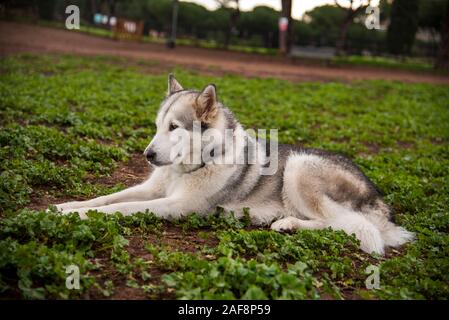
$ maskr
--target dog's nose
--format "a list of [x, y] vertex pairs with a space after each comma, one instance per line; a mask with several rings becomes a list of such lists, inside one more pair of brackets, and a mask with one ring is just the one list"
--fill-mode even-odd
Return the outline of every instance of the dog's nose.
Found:
[[156, 158], [156, 152], [155, 152], [151, 149], [147, 151], [146, 156], [147, 160], [151, 162], [155, 160], [154, 159]]

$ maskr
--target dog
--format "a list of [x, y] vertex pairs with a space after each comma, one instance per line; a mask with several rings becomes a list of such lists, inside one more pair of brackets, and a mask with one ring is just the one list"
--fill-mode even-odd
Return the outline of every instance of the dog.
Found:
[[[383, 255], [386, 247], [396, 247], [413, 240], [414, 234], [392, 222], [391, 210], [376, 187], [351, 160], [341, 155], [321, 150], [281, 144], [266, 151], [266, 140], [257, 141], [245, 131], [232, 112], [218, 100], [216, 87], [211, 83], [200, 91], [184, 89], [173, 75], [169, 75], [167, 92], [156, 117], [157, 132], [143, 154], [154, 169], [148, 179], [141, 184], [114, 194], [99, 197], [91, 200], [70, 202], [56, 205], [57, 210], [63, 213], [78, 212], [81, 218], [87, 218], [86, 213], [91, 210], [107, 213], [120, 212], [125, 215], [148, 211], [166, 219], [178, 219], [194, 212], [201, 215], [211, 214], [219, 206], [227, 213], [232, 212], [238, 218], [244, 216], [245, 208], [249, 208], [249, 215], [252, 225], [271, 225], [271, 229], [281, 232], [303, 229], [316, 230], [330, 227], [334, 230], [342, 230], [348, 234], [354, 234], [360, 242], [360, 248], [365, 252]], [[203, 154], [208, 145], [202, 140], [186, 152], [173, 152], [176, 146], [174, 135], [187, 137], [181, 146], [191, 145], [193, 140], [203, 135], [208, 129], [223, 135], [230, 132], [230, 139], [235, 143], [232, 150], [247, 160], [249, 153], [248, 143], [238, 143], [245, 139], [258, 147], [265, 144], [265, 148], [257, 148], [253, 152], [252, 163], [235, 163], [223, 161], [231, 151], [218, 139], [212, 143], [213, 151], [220, 147], [218, 153], [222, 158], [216, 161], [205, 161], [198, 153]], [[272, 175], [261, 172], [274, 164]], [[183, 161], [195, 157], [200, 161]], [[214, 156], [210, 150], [205, 153]]]

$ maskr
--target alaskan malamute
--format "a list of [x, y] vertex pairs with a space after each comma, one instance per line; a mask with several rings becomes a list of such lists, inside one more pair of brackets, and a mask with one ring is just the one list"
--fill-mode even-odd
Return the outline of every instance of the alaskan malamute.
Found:
[[[120, 192], [86, 201], [72, 202], [56, 205], [57, 209], [63, 213], [78, 212], [84, 219], [89, 209], [107, 213], [120, 212], [127, 215], [148, 210], [163, 218], [180, 218], [193, 212], [204, 215], [214, 212], [217, 206], [240, 217], [244, 208], [248, 208], [252, 223], [259, 225], [271, 225], [271, 229], [278, 231], [331, 228], [355, 235], [360, 241], [362, 250], [371, 253], [383, 254], [386, 246], [397, 247], [413, 239], [413, 234], [391, 222], [391, 211], [374, 185], [352, 161], [340, 155], [320, 150], [279, 144], [267, 150], [265, 140], [256, 140], [245, 131], [229, 109], [219, 102], [215, 85], [207, 85], [202, 91], [184, 90], [171, 74], [168, 80], [168, 91], [160, 107], [156, 120], [157, 132], [143, 154], [154, 168], [150, 177], [143, 183]], [[224, 139], [203, 139], [205, 134], [211, 131], [226, 136], [234, 143], [231, 149], [223, 144]], [[254, 161], [228, 162], [229, 154], [238, 154], [248, 160], [250, 151]], [[258, 148], [251, 150], [248, 143], [238, 143], [244, 140], [249, 141]], [[277, 169], [269, 174], [262, 172], [269, 167], [273, 168]], [[185, 139], [180, 148], [179, 139], [182, 135]], [[210, 157], [207, 161], [203, 158], [205, 153]]]

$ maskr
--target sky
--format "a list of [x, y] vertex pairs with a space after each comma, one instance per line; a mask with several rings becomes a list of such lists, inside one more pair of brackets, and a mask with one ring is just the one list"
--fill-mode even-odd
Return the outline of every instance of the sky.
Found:
[[[315, 7], [327, 4], [334, 4], [334, 0], [293, 0], [292, 11], [292, 16], [296, 19], [300, 19], [305, 12], [310, 10]], [[272, 7], [277, 10], [281, 10], [281, 0], [240, 0], [240, 6], [241, 10], [246, 11], [250, 11], [254, 7], [260, 5], [264, 5]], [[213, 0], [180, 0], [183, 1], [192, 2], [200, 4], [207, 8], [211, 10], [218, 8], [217, 1]], [[345, 0], [339, 0], [340, 5], [345, 5], [349, 1]], [[373, 5], [377, 5], [379, 1], [373, 1]]]

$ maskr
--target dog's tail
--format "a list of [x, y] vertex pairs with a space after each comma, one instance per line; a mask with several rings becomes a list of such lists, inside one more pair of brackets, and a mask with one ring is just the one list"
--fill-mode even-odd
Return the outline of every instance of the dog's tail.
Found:
[[347, 212], [343, 214], [340, 213], [329, 219], [329, 226], [335, 230], [342, 230], [349, 234], [354, 234], [359, 241], [360, 239], [360, 248], [367, 253], [375, 253], [383, 255], [384, 253], [385, 242], [379, 229], [362, 215], [356, 212]]
[[391, 222], [392, 226], [385, 230], [382, 230], [382, 234], [384, 241], [387, 246], [396, 247], [400, 246], [415, 239], [415, 234], [411, 232], [408, 231], [402, 227], [394, 225]]
[[393, 247], [398, 247], [402, 245], [415, 239], [415, 234], [406, 230], [405, 228], [398, 226], [392, 222], [380, 212], [374, 212], [366, 216], [373, 224], [377, 226], [381, 233], [383, 239], [386, 246]]
[[386, 246], [396, 247], [401, 245], [414, 239], [414, 234], [406, 230], [402, 227], [396, 225], [390, 221], [385, 216], [374, 214], [366, 214], [349, 209], [329, 199], [325, 201], [330, 216], [328, 216], [328, 226], [335, 230], [342, 230], [349, 234], [354, 234], [360, 241], [360, 246], [362, 250], [368, 253], [375, 253], [383, 255]]

